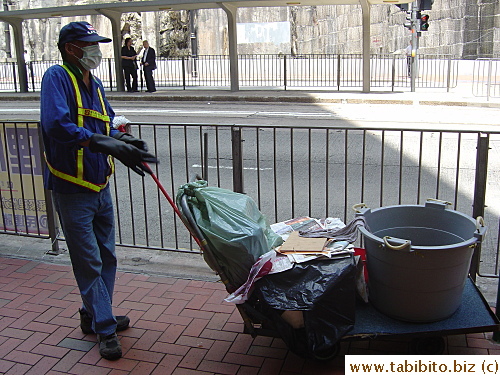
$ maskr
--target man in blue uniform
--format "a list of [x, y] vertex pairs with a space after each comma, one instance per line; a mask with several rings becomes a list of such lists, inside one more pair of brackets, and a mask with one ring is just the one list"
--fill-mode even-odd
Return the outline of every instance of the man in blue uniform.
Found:
[[126, 133], [122, 133], [110, 126], [115, 113], [106, 99], [101, 81], [89, 72], [98, 66], [102, 57], [98, 43], [110, 43], [111, 39], [100, 36], [89, 22], [71, 22], [60, 30], [58, 45], [64, 64], [50, 67], [43, 76], [41, 91], [41, 124], [46, 156], [45, 188], [51, 190], [67, 244], [75, 277], [79, 288], [83, 303], [80, 313], [80, 327], [85, 334], [97, 333], [101, 357], [108, 359], [119, 359], [122, 355], [121, 345], [115, 332], [128, 328], [130, 320], [125, 316], [114, 316], [112, 312], [112, 300], [117, 264], [115, 252], [115, 235], [113, 207], [108, 181], [114, 169], [113, 156], [142, 176], [149, 170], [142, 162], [157, 162], [156, 158], [147, 151], [147, 143]]

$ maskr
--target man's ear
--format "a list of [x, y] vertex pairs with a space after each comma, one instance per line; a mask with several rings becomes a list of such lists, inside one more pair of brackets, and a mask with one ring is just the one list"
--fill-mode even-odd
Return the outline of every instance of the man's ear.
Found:
[[76, 48], [73, 44], [68, 42], [68, 43], [65, 44], [65, 48], [64, 46], [67, 55], [71, 55], [74, 56], [75, 54]]

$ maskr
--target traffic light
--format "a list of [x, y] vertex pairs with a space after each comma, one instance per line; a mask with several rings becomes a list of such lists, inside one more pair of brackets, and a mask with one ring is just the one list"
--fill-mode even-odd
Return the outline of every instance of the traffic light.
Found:
[[407, 11], [409, 12], [406, 12], [406, 19], [404, 25], [404, 26], [410, 30], [412, 30], [412, 24], [411, 15], [411, 11]]
[[429, 19], [429, 15], [425, 14], [422, 14], [420, 18], [420, 26], [419, 31], [428, 31], [429, 25], [428, 21]]

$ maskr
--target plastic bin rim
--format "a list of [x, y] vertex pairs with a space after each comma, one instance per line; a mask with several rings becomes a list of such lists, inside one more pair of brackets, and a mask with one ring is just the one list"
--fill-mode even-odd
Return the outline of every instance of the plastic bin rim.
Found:
[[[459, 211], [453, 209], [429, 206], [423, 204], [417, 205], [413, 205], [396, 205], [384, 206], [374, 209], [367, 207], [365, 211], [357, 214], [357, 216], [370, 216], [380, 211], [396, 208], [416, 208], [428, 210], [436, 210], [459, 216], [471, 222], [471, 224], [475, 224], [476, 220], [470, 216]], [[417, 245], [411, 244], [411, 251], [420, 250], [444, 250], [466, 246], [471, 246], [478, 242], [478, 238], [473, 235], [470, 238], [461, 242], [448, 244], [447, 245], [429, 246]], [[384, 243], [383, 239], [377, 236], [362, 226], [359, 229], [363, 236], [367, 237], [373, 241], [383, 244]], [[401, 240], [405, 240], [403, 237]]]
[[[455, 248], [459, 248], [467, 246], [471, 246], [475, 244], [478, 240], [476, 237], [472, 237], [469, 239], [461, 242], [444, 245], [434, 246], [429, 246], [415, 245], [411, 244], [411, 251], [423, 251], [428, 250], [426, 251], [433, 250], [431, 251], [440, 250], [449, 250]], [[384, 243], [383, 239], [377, 236], [370, 232], [364, 227], [362, 226], [358, 228], [365, 238], [366, 237], [373, 241], [377, 242], [382, 245]], [[392, 251], [398, 251], [397, 249]]]

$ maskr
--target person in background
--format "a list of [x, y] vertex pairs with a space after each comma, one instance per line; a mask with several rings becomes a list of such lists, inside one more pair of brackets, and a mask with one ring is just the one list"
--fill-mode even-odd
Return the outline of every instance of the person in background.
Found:
[[28, 88], [29, 88], [30, 82], [32, 79], [33, 75], [31, 63], [31, 59], [29, 54], [27, 50], [24, 50], [24, 58], [28, 76], [27, 79]]
[[407, 73], [408, 77], [411, 77], [412, 61], [412, 42], [410, 39], [409, 45], [406, 47], [405, 52], [407, 60]]
[[80, 310], [80, 328], [84, 334], [96, 333], [100, 355], [106, 359], [113, 360], [122, 357], [122, 349], [116, 332], [129, 328], [130, 319], [125, 316], [113, 316], [112, 302], [117, 265], [115, 250], [115, 229], [114, 210], [108, 182], [115, 168], [112, 156], [142, 176], [150, 170], [142, 162], [157, 162], [155, 156], [147, 152], [147, 146], [144, 141], [119, 131], [111, 126], [115, 113], [106, 99], [102, 82], [89, 72], [99, 65], [102, 58], [99, 43], [106, 43], [112, 40], [99, 35], [92, 25], [87, 22], [71, 22], [60, 30], [58, 45], [64, 64], [49, 67], [43, 77], [41, 87], [40, 121], [46, 157], [46, 169], [44, 175], [44, 186], [51, 191], [67, 245], [75, 278], [79, 289], [83, 304]]
[[[137, 54], [132, 45], [132, 38], [126, 38], [125, 43], [121, 50], [122, 66], [127, 89], [128, 92], [138, 92], [138, 84], [137, 77], [138, 79], [137, 70], [138, 68], [136, 60]], [[132, 84], [131, 81], [131, 76], [132, 78]]]
[[141, 60], [141, 65], [143, 66], [143, 70], [146, 82], [147, 92], [152, 93], [156, 91], [155, 82], [153, 76], [153, 72], [156, 68], [156, 56], [154, 48], [150, 47], [148, 41], [144, 40], [143, 43], [144, 48], [143, 53]]

